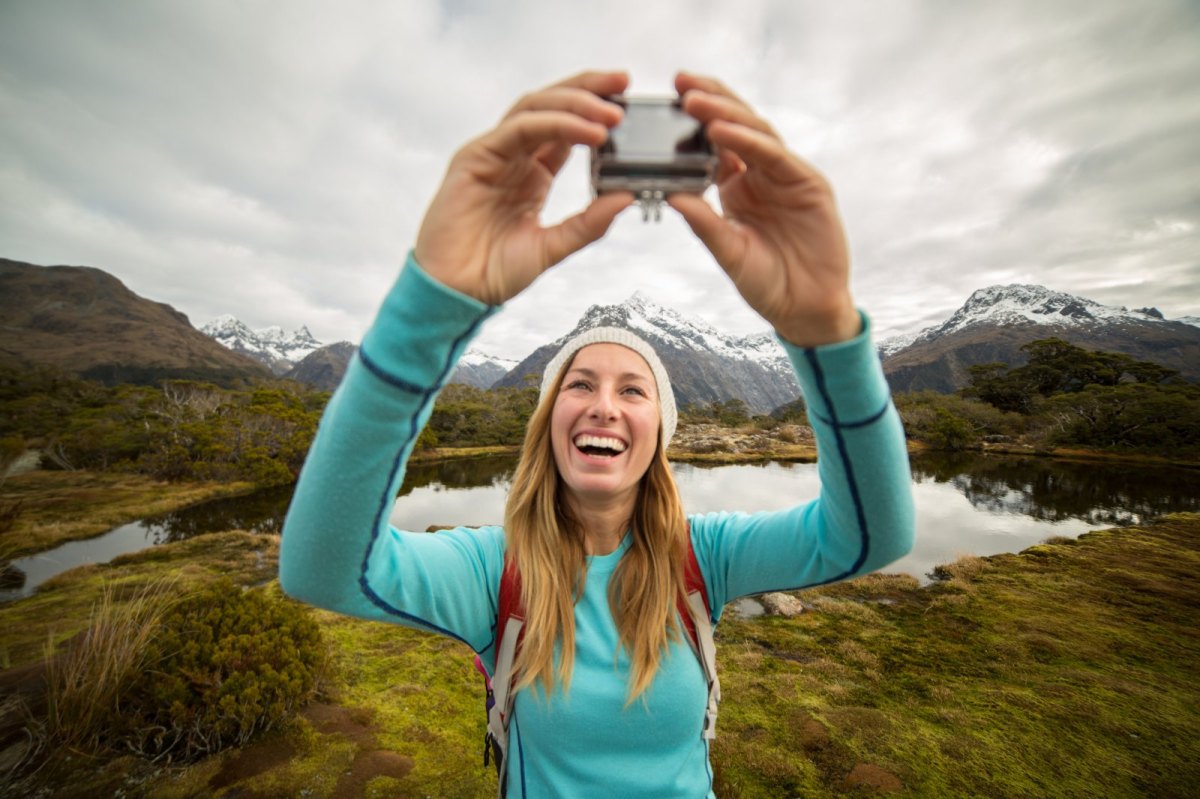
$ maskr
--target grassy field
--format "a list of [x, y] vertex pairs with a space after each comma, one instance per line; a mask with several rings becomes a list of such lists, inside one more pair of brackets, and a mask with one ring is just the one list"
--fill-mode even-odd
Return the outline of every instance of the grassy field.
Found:
[[[812, 611], [791, 619], [725, 617], [717, 631], [724, 697], [713, 756], [719, 797], [837, 796], [1122, 797], [1185, 797], [1200, 783], [1200, 688], [1194, 674], [1200, 659], [1200, 515], [1179, 515], [1137, 528], [1099, 531], [1030, 548], [1020, 555], [968, 558], [944, 567], [945, 580], [922, 588], [910, 577], [875, 576], [798, 595]], [[330, 650], [331, 666], [316, 700], [292, 722], [244, 747], [183, 767], [154, 766], [130, 757], [96, 757], [60, 750], [29, 780], [8, 785], [11, 795], [212, 797], [494, 796], [494, 778], [480, 763], [483, 728], [481, 686], [466, 649], [445, 639], [314, 611]], [[278, 540], [232, 530], [179, 542], [61, 575], [32, 597], [0, 608], [1, 653], [12, 674], [37, 666], [47, 641], [59, 643], [84, 629], [90, 609], [107, 589], [119, 599], [168, 574], [184, 586], [226, 575], [245, 585], [271, 582]]]

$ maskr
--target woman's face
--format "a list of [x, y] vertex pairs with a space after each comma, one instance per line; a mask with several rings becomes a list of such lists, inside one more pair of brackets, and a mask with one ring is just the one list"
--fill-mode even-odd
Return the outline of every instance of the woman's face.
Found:
[[578, 351], [564, 377], [554, 403], [551, 421], [551, 441], [557, 469], [570, 494], [578, 499], [607, 501], [623, 498], [636, 499], [637, 486], [649, 467], [658, 444], [660, 423], [657, 387], [649, 366], [641, 356], [632, 350], [616, 344], [600, 343], [587, 346]]

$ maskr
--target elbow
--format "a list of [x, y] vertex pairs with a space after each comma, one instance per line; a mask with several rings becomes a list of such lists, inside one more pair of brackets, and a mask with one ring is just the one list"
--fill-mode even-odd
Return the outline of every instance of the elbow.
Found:
[[303, 552], [287, 547], [287, 539], [285, 535], [280, 550], [278, 577], [281, 590], [289, 597], [300, 602], [319, 607], [328, 607], [328, 602], [323, 600], [320, 589], [322, 582], [311, 567], [316, 565], [307, 562]]
[[290, 564], [281, 557], [279, 572], [279, 582], [281, 590], [289, 597], [300, 602], [311, 605], [319, 605], [312, 593], [309, 581], [301, 579], [297, 575], [295, 569], [289, 568]]
[[908, 518], [895, 520], [889, 523], [872, 538], [872, 551], [870, 555], [870, 570], [875, 570], [883, 568], [906, 556], [912, 551], [915, 541], [915, 524], [910, 513]]

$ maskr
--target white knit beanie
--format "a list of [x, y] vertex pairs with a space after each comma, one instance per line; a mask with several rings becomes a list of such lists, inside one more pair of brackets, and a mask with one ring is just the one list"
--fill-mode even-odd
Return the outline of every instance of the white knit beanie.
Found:
[[629, 330], [613, 327], [596, 327], [582, 333], [567, 342], [549, 362], [544, 373], [539, 396], [545, 399], [552, 388], [555, 378], [566, 362], [585, 346], [598, 343], [614, 343], [625, 347], [637, 353], [647, 362], [655, 378], [659, 403], [664, 448], [671, 442], [677, 423], [677, 412], [675, 399], [667, 372], [659, 357], [648, 343]]

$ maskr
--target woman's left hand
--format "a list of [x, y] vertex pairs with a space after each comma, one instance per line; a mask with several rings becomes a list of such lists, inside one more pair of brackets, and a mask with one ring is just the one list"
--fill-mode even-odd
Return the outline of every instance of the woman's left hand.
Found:
[[750, 106], [715, 79], [680, 73], [675, 80], [686, 112], [706, 124], [709, 138], [717, 148], [720, 159], [717, 180], [724, 217], [697, 195], [675, 194], [668, 199], [714, 256], [748, 303], [788, 342], [805, 347], [844, 341], [860, 333], [861, 321], [850, 294], [848, 248], [830, 185], [815, 169], [787, 149], [777, 133]]

